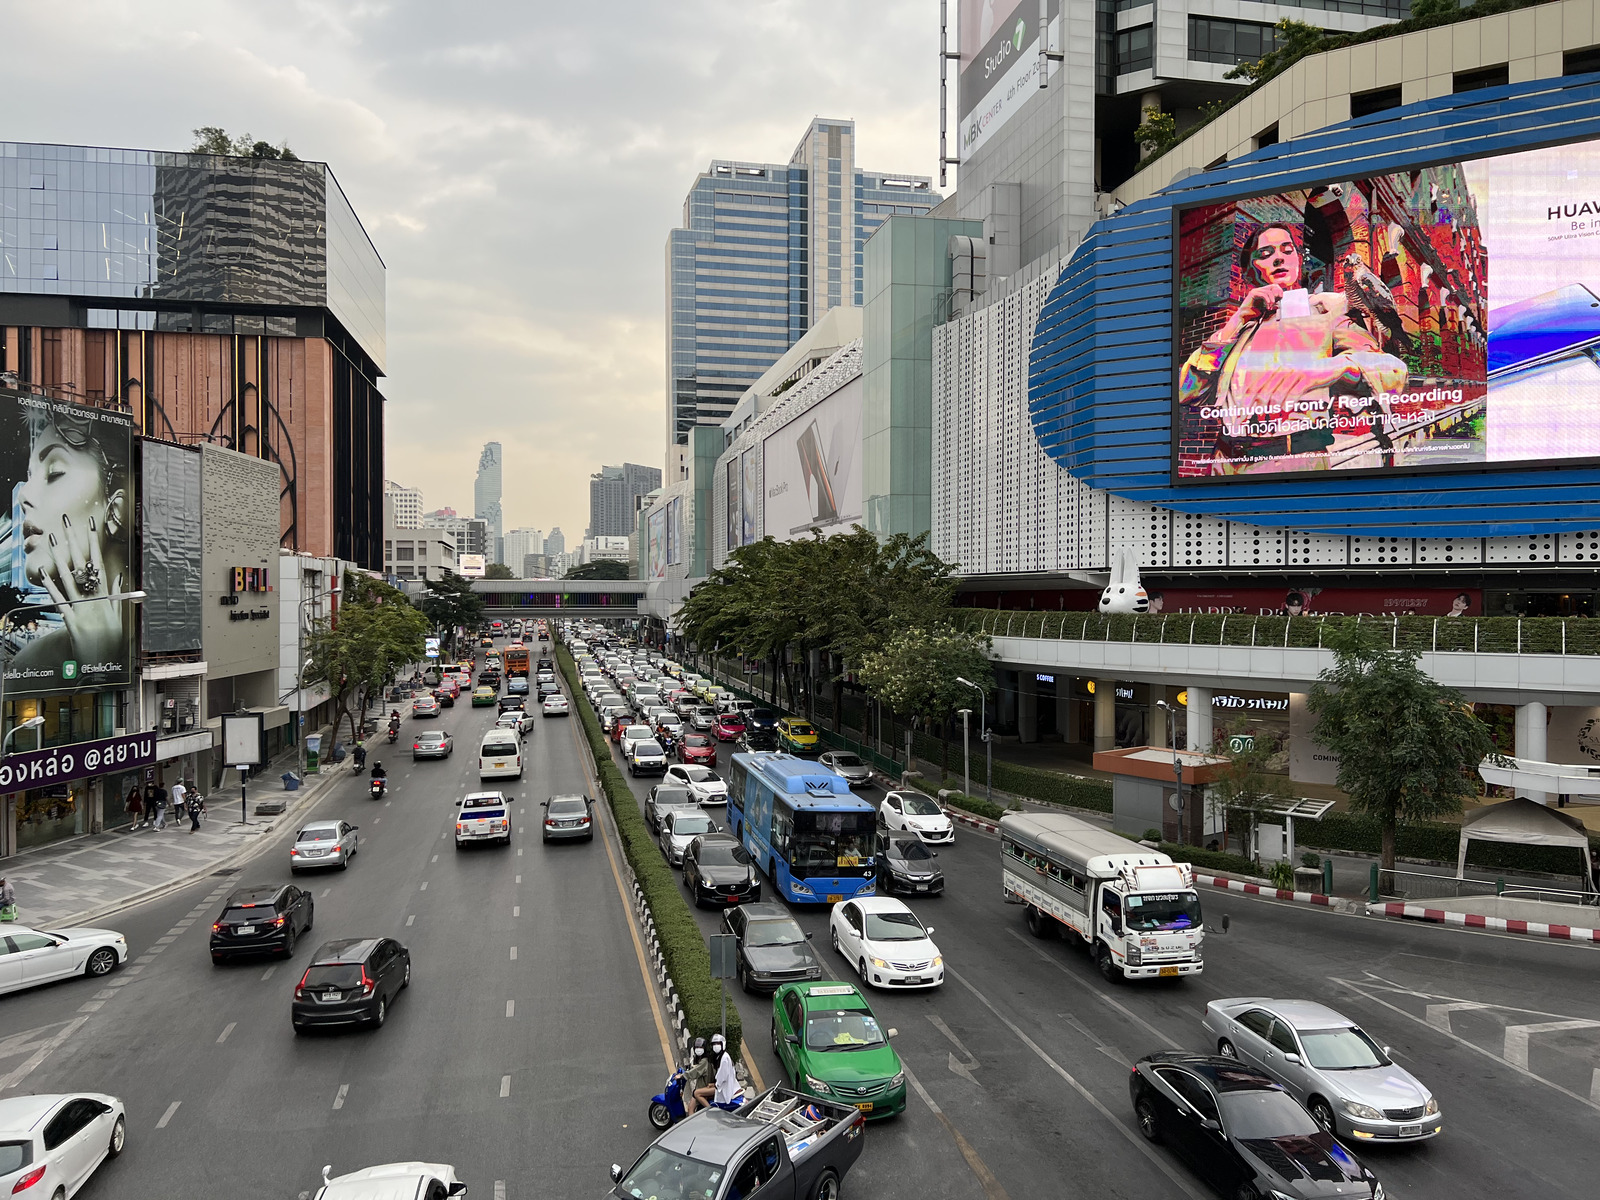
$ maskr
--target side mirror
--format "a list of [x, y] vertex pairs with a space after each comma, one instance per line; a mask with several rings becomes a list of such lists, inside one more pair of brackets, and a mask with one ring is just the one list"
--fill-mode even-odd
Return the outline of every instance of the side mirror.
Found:
[[926, 935], [931, 936], [935, 931], [933, 927], [926, 927], [924, 931]]
[[1393, 1054], [1392, 1047], [1386, 1045], [1382, 1046], [1382, 1052], [1386, 1058], [1392, 1058]]
[[933, 851], [929, 853], [931, 853], [931, 857], [936, 858], [938, 857], [938, 851]]
[[1285, 1053], [1283, 1056], [1284, 1063], [1297, 1064], [1301, 1063], [1301, 1056], [1296, 1053]]
[[465, 1196], [468, 1190], [467, 1185], [463, 1182], [457, 1182], [452, 1184], [446, 1193], [447, 1197]]
[[464, 802], [462, 799], [458, 799], [453, 803], [457, 807], [461, 807]]
[[789, 1033], [791, 1034], [786, 1035], [786, 1041], [790, 1044], [798, 1045], [800, 1040], [797, 1034]]
[[620, 1182], [622, 1174], [622, 1168], [617, 1164], [612, 1164], [610, 1168], [610, 1176], [614, 1182]]
[[358, 825], [353, 825], [350, 827], [352, 832], [359, 830], [360, 826]]
[[887, 1030], [887, 1035], [889, 1038], [893, 1038], [897, 1036], [899, 1032], [897, 1028], [892, 1027]]
[[541, 807], [548, 808], [549, 804], [549, 800], [541, 801]]
[[1213, 1119], [1201, 1117], [1201, 1122], [1202, 1128], [1209, 1132], [1217, 1133], [1221, 1133], [1221, 1126], [1219, 1122]]
[[806, 932], [805, 935], [806, 940], [812, 940], [814, 934], [811, 932]]

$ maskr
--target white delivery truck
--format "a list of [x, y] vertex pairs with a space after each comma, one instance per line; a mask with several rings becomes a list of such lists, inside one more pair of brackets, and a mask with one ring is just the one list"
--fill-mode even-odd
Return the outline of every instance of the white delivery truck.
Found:
[[1089, 950], [1106, 980], [1197, 975], [1202, 971], [1202, 916], [1192, 866], [1174, 863], [1171, 857], [1066, 814], [1030, 812], [1005, 814], [1000, 821], [1002, 882], [1006, 902], [1027, 905], [1027, 924], [1036, 937], [1050, 936], [1060, 924]]

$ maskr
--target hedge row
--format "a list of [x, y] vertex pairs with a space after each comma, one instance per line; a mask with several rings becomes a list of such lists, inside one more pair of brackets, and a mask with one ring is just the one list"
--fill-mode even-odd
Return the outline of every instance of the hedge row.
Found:
[[[948, 789], [948, 784], [954, 781], [946, 781], [946, 794], [943, 799], [946, 805], [960, 809], [975, 816], [997, 822], [1009, 810], [1003, 806], [984, 799]], [[915, 788], [937, 798], [941, 788], [924, 778], [913, 777], [911, 783]]]
[[[624, 851], [649, 908], [669, 974], [683, 1007], [691, 1037], [708, 1037], [722, 1029], [722, 991], [718, 980], [711, 977], [708, 945], [679, 886], [677, 874], [663, 858], [648, 829], [628, 781], [613, 759], [610, 747], [588, 702], [569, 652], [558, 643], [555, 654], [567, 683], [573, 709], [579, 714]], [[736, 1004], [727, 1006], [727, 1028], [730, 1048], [737, 1058], [742, 1036], [741, 1023]]]
[[[1485, 869], [1538, 872], [1561, 875], [1579, 875], [1579, 856], [1576, 848], [1546, 847], [1474, 841], [1469, 843], [1467, 864]], [[1296, 840], [1307, 847], [1377, 855], [1381, 849], [1381, 826], [1374, 818], [1348, 813], [1330, 813], [1319, 821], [1304, 821], [1296, 823]], [[1433, 821], [1399, 825], [1396, 836], [1396, 852], [1399, 857], [1455, 863], [1459, 852], [1460, 826]], [[1591, 846], [1600, 846], [1600, 840], [1590, 835]]]
[[1249, 858], [1241, 855], [1220, 851], [1212, 851], [1199, 847], [1170, 843], [1162, 840], [1159, 848], [1177, 862], [1190, 864], [1196, 867], [1223, 871], [1253, 877], [1260, 877], [1264, 872], [1262, 867]]

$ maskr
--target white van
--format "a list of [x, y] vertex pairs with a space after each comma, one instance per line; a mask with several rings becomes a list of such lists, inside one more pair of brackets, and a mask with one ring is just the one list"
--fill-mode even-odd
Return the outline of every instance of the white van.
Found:
[[522, 779], [523, 763], [520, 741], [515, 730], [497, 727], [489, 730], [482, 739], [479, 752], [479, 779], [509, 778]]

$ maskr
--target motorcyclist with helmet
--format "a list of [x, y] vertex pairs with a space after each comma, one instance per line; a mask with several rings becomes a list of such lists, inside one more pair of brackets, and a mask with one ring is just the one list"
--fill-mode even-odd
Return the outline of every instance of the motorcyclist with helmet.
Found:
[[703, 1091], [709, 1096], [715, 1093], [715, 1077], [713, 1065], [707, 1055], [705, 1038], [696, 1038], [692, 1049], [692, 1063], [685, 1073], [685, 1080], [682, 1091], [685, 1115], [691, 1115], [703, 1104], [698, 1095]]
[[380, 791], [386, 791], [386, 783], [387, 773], [382, 764], [381, 761], [375, 760], [371, 769], [370, 774], [372, 781], [380, 783]]

